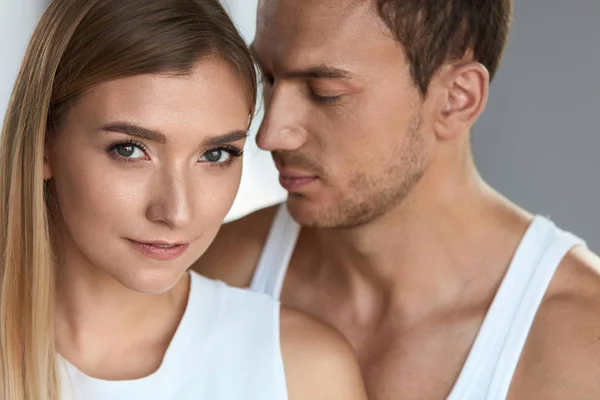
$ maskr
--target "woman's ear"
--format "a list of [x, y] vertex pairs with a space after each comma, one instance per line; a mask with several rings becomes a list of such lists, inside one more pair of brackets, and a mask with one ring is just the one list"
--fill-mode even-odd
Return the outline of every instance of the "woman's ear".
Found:
[[46, 145], [45, 148], [44, 152], [43, 169], [43, 179], [46, 181], [51, 179], [52, 177], [52, 173], [51, 166], [49, 160], [50, 151], [49, 150], [48, 145]]

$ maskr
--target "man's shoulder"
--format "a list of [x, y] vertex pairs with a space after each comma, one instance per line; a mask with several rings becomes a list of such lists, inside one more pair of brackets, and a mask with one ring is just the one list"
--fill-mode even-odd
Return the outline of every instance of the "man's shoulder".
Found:
[[191, 268], [195, 271], [209, 278], [223, 281], [232, 286], [241, 287], [247, 287], [250, 283], [274, 218], [280, 205], [276, 205], [259, 210], [239, 219], [223, 225], [213, 242], [200, 259], [195, 262]]
[[584, 247], [576, 247], [564, 258], [558, 269], [546, 296], [536, 316], [515, 379], [516, 392], [525, 394], [517, 398], [579, 399], [600, 398], [600, 257]]
[[538, 313], [538, 319], [543, 322], [549, 323], [559, 329], [548, 329], [547, 334], [556, 335], [556, 339], [568, 339], [572, 336], [581, 339], [577, 342], [568, 340], [575, 346], [579, 345], [587, 340], [592, 340], [585, 345], [592, 345], [600, 350], [600, 257], [588, 249], [582, 246], [578, 246], [568, 253], [561, 263]]

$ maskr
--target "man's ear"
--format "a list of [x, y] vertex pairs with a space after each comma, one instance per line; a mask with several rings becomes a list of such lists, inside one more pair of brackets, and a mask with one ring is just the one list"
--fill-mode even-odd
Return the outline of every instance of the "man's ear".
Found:
[[443, 67], [436, 79], [436, 83], [432, 90], [438, 91], [437, 95], [440, 99], [437, 103], [435, 132], [440, 140], [452, 140], [469, 131], [484, 110], [487, 103], [489, 87], [489, 73], [483, 65], [477, 62], [469, 61]]

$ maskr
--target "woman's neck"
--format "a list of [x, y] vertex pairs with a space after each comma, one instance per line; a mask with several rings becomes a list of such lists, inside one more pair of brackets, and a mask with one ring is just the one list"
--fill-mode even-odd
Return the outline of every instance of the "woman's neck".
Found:
[[148, 375], [157, 370], [161, 363], [165, 352], [178, 326], [187, 304], [189, 289], [189, 275], [185, 275], [167, 292], [160, 294], [149, 294], [139, 293], [125, 287], [101, 269], [94, 266], [80, 253], [68, 251], [57, 269], [57, 289], [55, 319], [56, 325], [56, 347], [59, 354], [80, 370], [90, 376], [108, 380], [136, 379]]

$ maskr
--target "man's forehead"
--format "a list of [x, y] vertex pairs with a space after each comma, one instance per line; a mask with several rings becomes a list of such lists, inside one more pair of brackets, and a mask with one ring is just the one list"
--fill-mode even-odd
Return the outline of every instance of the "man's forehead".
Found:
[[261, 0], [259, 4], [257, 24], [257, 32], [253, 46], [261, 62], [283, 60], [287, 63], [296, 64], [303, 58], [304, 63], [321, 62], [328, 58], [334, 59], [343, 54], [356, 49], [356, 45], [366, 45], [370, 35], [380, 35], [385, 32], [376, 13], [373, 0]]
[[281, 19], [283, 18], [298, 19], [322, 17], [329, 19], [344, 18], [353, 13], [358, 9], [372, 8], [374, 4], [374, 0], [259, 0], [258, 7], [258, 17], [268, 19], [272, 18]]

